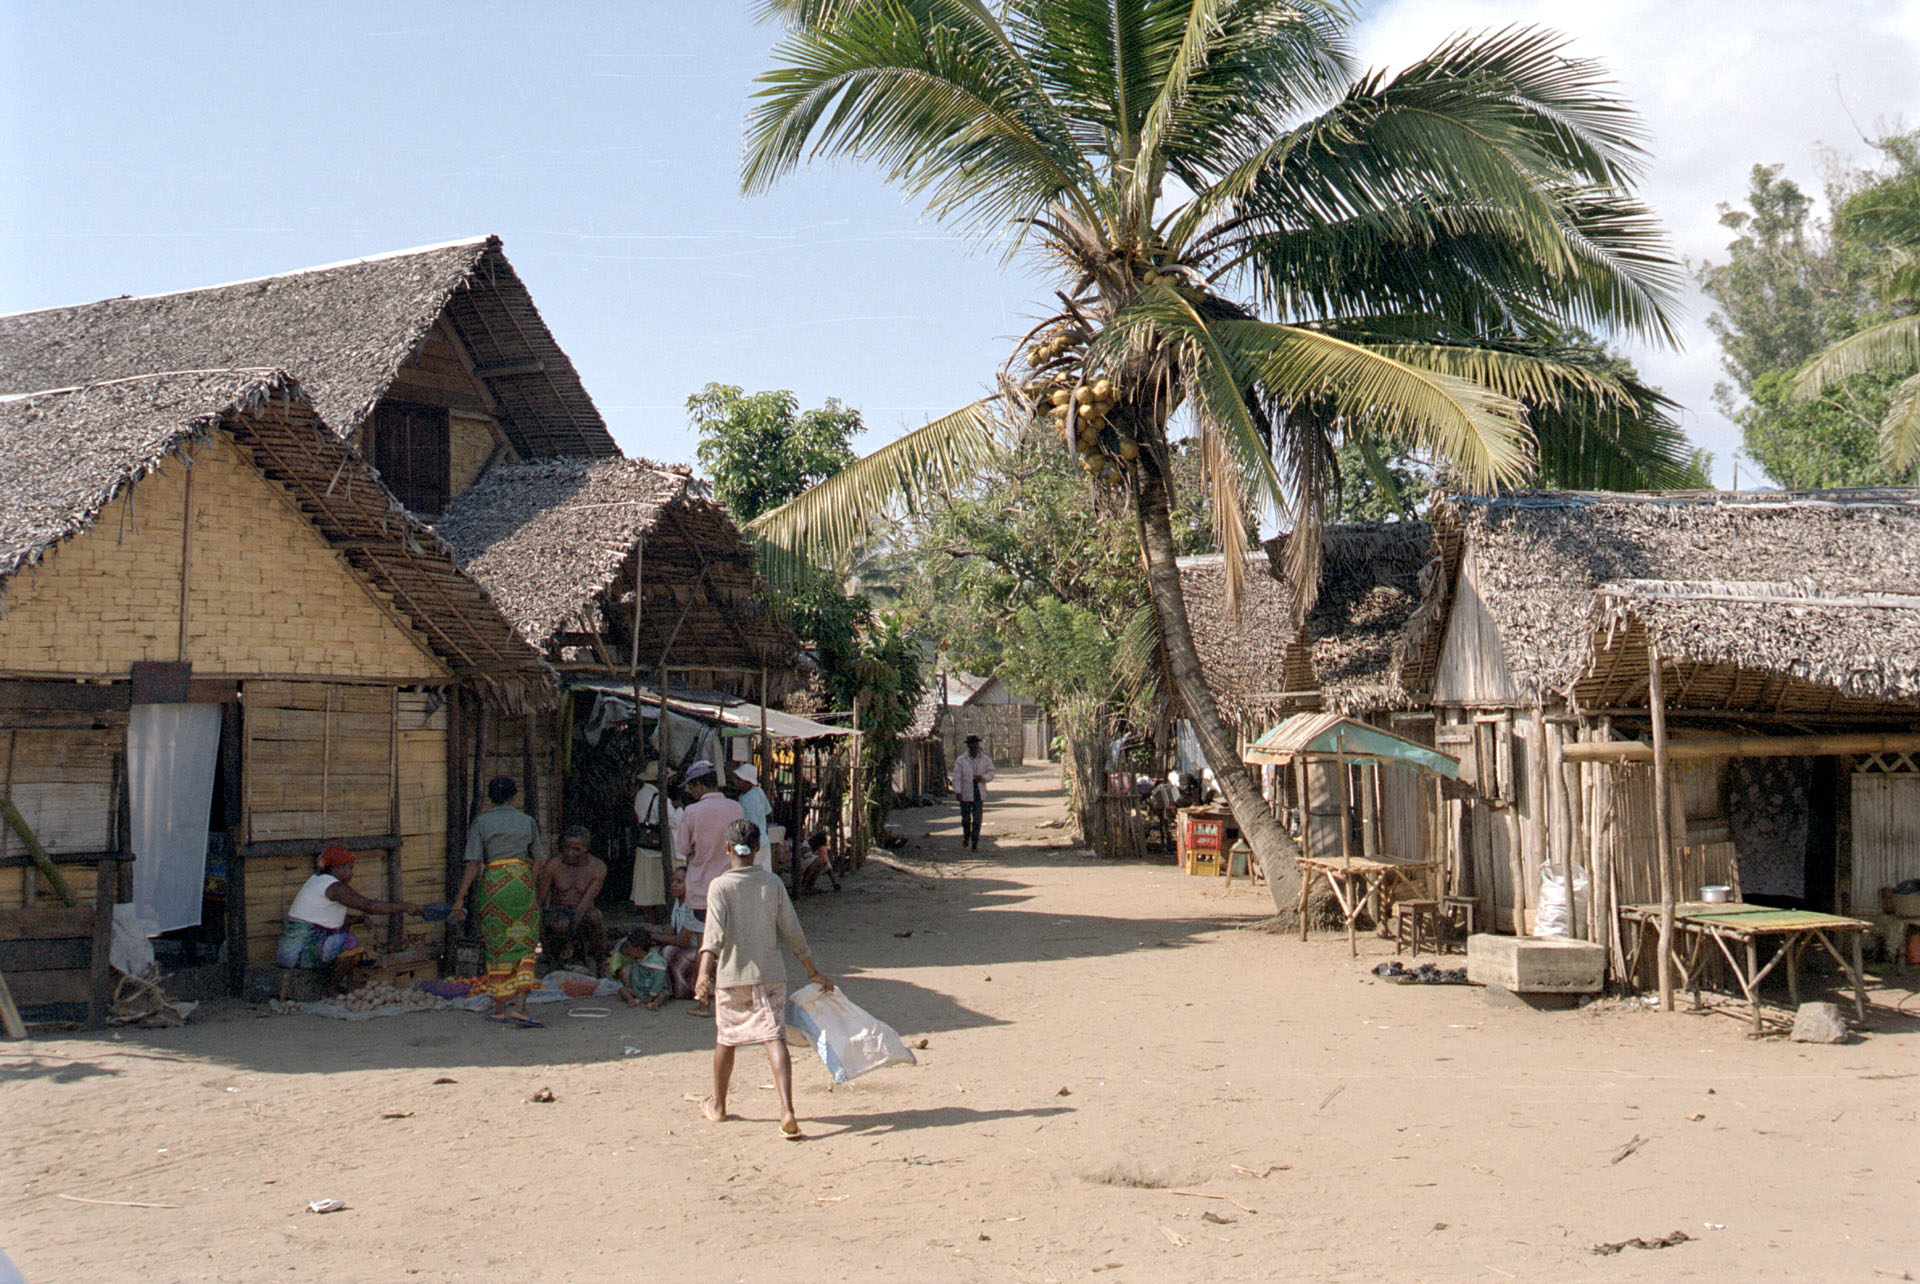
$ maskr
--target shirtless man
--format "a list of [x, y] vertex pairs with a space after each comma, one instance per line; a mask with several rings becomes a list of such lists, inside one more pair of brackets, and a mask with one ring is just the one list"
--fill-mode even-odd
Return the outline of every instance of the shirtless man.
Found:
[[584, 952], [593, 976], [598, 977], [608, 955], [605, 919], [594, 903], [607, 874], [605, 863], [590, 854], [591, 833], [585, 826], [572, 826], [564, 835], [559, 859], [547, 862], [541, 869], [537, 889], [542, 912], [542, 946], [549, 964], [562, 965], [575, 951]]

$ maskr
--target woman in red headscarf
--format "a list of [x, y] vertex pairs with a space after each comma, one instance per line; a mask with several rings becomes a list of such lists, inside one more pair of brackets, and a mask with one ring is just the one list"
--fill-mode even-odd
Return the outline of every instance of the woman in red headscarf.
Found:
[[318, 860], [318, 871], [308, 879], [296, 895], [288, 911], [285, 929], [276, 952], [276, 962], [283, 968], [317, 969], [332, 964], [340, 955], [359, 947], [356, 937], [344, 928], [350, 910], [362, 914], [422, 914], [423, 907], [415, 903], [371, 900], [350, 887], [355, 858], [346, 848], [336, 845], [323, 850]]

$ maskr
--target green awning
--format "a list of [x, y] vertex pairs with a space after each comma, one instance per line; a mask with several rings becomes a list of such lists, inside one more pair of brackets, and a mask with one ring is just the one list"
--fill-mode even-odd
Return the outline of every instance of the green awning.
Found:
[[1298, 758], [1343, 758], [1359, 761], [1372, 761], [1428, 770], [1452, 779], [1458, 779], [1459, 763], [1454, 757], [1377, 727], [1333, 713], [1302, 713], [1291, 716], [1262, 735], [1245, 753], [1246, 762], [1260, 764], [1288, 763]]

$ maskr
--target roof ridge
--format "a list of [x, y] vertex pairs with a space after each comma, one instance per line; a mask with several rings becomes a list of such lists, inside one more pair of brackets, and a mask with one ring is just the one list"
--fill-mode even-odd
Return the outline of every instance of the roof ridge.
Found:
[[483, 246], [499, 240], [497, 235], [489, 234], [459, 238], [439, 243], [378, 253], [371, 255], [214, 284], [143, 295], [116, 295], [81, 303], [60, 304], [0, 313], [0, 320], [68, 309], [95, 307], [102, 304], [142, 302], [229, 289], [247, 285], [286, 279], [468, 246]]
[[90, 381], [86, 383], [46, 388], [16, 393], [0, 393], [0, 404], [29, 400], [38, 397], [87, 391], [94, 388], [106, 387], [151, 380], [188, 376], [223, 374], [246, 374], [277, 375], [291, 382], [298, 382], [284, 368], [276, 366], [231, 366], [146, 372], [140, 374]]

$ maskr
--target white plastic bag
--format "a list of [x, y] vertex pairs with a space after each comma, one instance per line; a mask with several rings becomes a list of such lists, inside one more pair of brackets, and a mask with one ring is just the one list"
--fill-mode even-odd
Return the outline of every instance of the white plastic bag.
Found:
[[130, 901], [114, 905], [110, 943], [110, 960], [112, 967], [129, 976], [145, 979], [155, 971], [155, 955], [150, 938], [162, 930], [153, 918], [139, 916], [139, 907]]
[[790, 1035], [796, 1034], [816, 1049], [836, 1086], [888, 1065], [916, 1063], [912, 1053], [893, 1029], [848, 1000], [840, 989], [825, 993], [818, 984], [810, 983], [791, 993], [785, 1015]]
[[[1536, 938], [1567, 937], [1571, 935], [1569, 919], [1566, 879], [1552, 863], [1542, 866], [1539, 898], [1533, 934]], [[1579, 920], [1584, 921], [1588, 912], [1589, 880], [1586, 870], [1576, 864], [1573, 873], [1574, 896]]]

